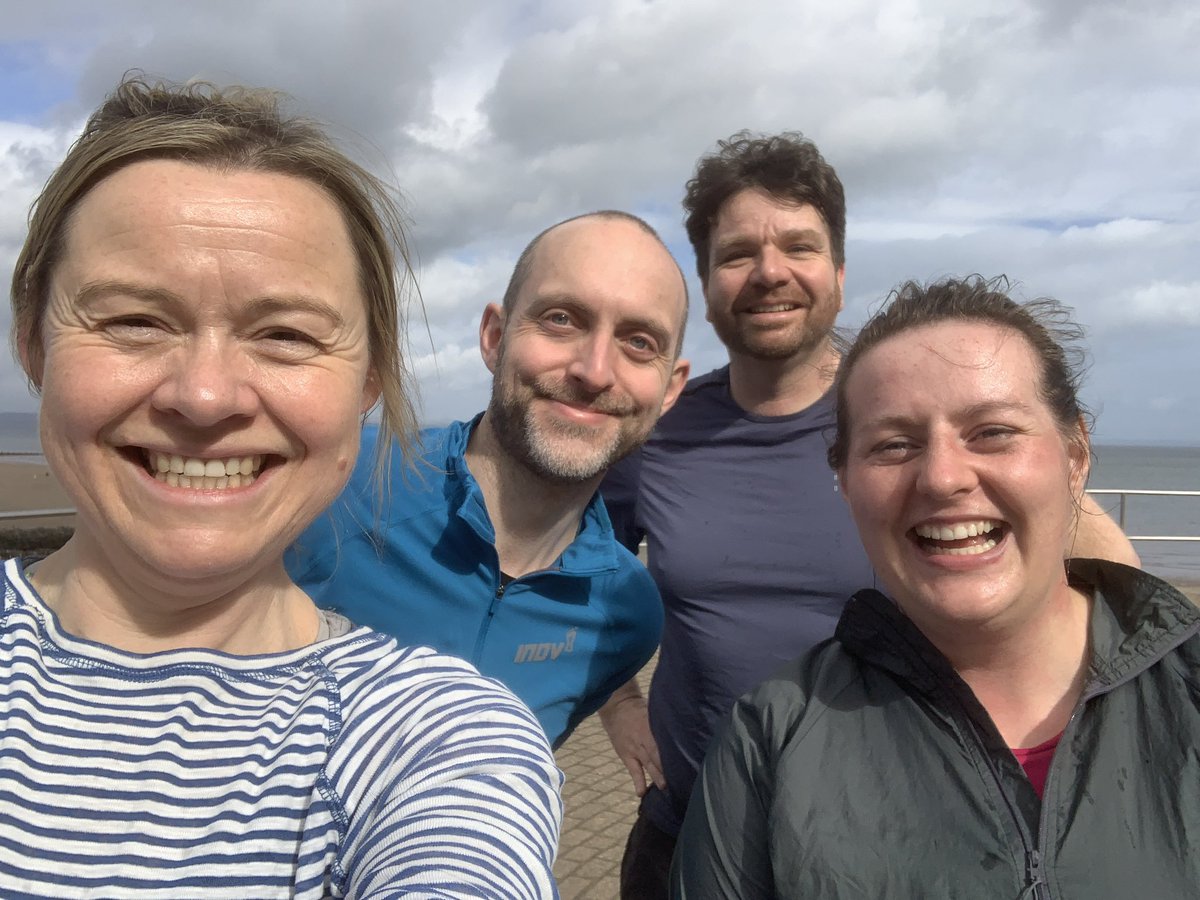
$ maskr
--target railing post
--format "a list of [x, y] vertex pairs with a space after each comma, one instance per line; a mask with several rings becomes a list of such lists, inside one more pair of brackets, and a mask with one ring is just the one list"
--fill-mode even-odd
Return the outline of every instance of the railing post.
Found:
[[1126, 510], [1126, 502], [1127, 496], [1123, 491], [1120, 495], [1119, 516], [1119, 525], [1123, 532], [1125, 530]]

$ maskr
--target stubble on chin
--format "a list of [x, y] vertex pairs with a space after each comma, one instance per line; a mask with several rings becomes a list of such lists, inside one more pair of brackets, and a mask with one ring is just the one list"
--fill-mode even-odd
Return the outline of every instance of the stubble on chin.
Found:
[[[579, 399], [561, 382], [542, 382], [523, 389], [524, 397], [516, 397], [495, 385], [488, 415], [492, 430], [498, 444], [509, 456], [541, 479], [554, 484], [576, 484], [594, 479], [640, 444], [646, 435], [629, 434], [625, 428], [632, 414], [630, 404], [618, 398], [605, 395], [587, 400]], [[611, 415], [618, 427], [615, 433], [603, 433], [590, 426], [536, 415], [534, 405], [537, 399], [585, 403], [597, 411]]]

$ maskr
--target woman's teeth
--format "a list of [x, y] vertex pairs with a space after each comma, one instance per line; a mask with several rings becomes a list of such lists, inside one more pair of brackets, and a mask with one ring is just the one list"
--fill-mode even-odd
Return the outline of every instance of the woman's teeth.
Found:
[[959, 547], [933, 547], [929, 548], [931, 553], [935, 555], [977, 555], [985, 552], [995, 547], [997, 543], [995, 539], [989, 538], [982, 543]]
[[941, 526], [929, 524], [914, 526], [914, 533], [922, 540], [921, 544], [925, 551], [933, 555], [976, 555], [984, 553], [996, 546], [1000, 536], [998, 532], [993, 536], [987, 536], [999, 528], [1001, 524], [990, 520], [977, 520], [979, 521], [958, 523], [952, 526]]
[[914, 528], [915, 533], [920, 537], [943, 541], [960, 540], [988, 533], [998, 527], [996, 523], [990, 520], [979, 520], [974, 522], [964, 523], [959, 523], [953, 526], [919, 525]]
[[149, 469], [156, 479], [173, 487], [210, 490], [217, 490], [249, 486], [254, 482], [263, 464], [263, 455], [258, 455], [220, 459], [203, 459], [151, 451], [147, 453]]

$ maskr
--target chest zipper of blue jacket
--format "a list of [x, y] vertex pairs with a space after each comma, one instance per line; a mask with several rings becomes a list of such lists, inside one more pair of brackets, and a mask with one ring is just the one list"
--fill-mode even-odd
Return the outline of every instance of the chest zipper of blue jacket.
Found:
[[506, 583], [502, 581], [498, 583], [481, 626], [476, 643], [471, 661], [476, 667], [480, 666], [484, 645], [491, 626], [501, 602], [508, 588], [517, 583], [541, 575], [560, 572], [562, 567], [554, 566], [549, 568], [532, 571], [512, 579]]
[[[1041, 867], [1043, 856], [1040, 851], [1046, 846], [1048, 829], [1048, 806], [1043, 800], [1039, 813], [1038, 850], [1033, 851], [1028, 860], [1030, 867], [1031, 888], [1040, 888], [1040, 892], [1036, 891], [1031, 895], [1036, 898], [1049, 897], [1049, 891]], [[1043, 798], [1047, 796], [1055, 777], [1059, 756], [1058, 749], [1070, 740], [1070, 731], [1086, 705], [1091, 700], [1107, 691], [1098, 689], [1084, 689], [1061, 734], [1049, 767], [1042, 794]], [[1035, 872], [1037, 880], [1033, 881]]]
[[[1043, 868], [1044, 856], [1043, 849], [1047, 842], [1047, 805], [1043, 801], [1039, 811], [1039, 824], [1036, 842], [1027, 833], [1023, 819], [1017, 811], [1012, 808], [1012, 802], [990, 756], [984, 747], [984, 755], [988, 762], [988, 767], [1006, 803], [1022, 837], [1025, 850], [1026, 884], [1018, 900], [1048, 900], [1051, 896]], [[1065, 741], [1069, 741], [1069, 732], [1087, 702], [1104, 691], [1085, 691], [1079, 700], [1060, 736], [1060, 745]], [[1043, 798], [1047, 795], [1054, 776], [1058, 755], [1056, 746], [1043, 788]]]
[[477, 668], [480, 664], [482, 653], [486, 638], [498, 607], [507, 589], [508, 585], [502, 581], [497, 585], [479, 632], [471, 661]]

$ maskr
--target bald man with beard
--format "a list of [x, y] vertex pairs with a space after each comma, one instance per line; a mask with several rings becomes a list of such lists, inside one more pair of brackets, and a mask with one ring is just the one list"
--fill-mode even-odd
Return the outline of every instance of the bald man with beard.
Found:
[[560, 222], [538, 235], [521, 254], [502, 303], [485, 307], [479, 330], [481, 356], [493, 375], [490, 405], [474, 419], [423, 432], [419, 452], [410, 461], [392, 453], [389, 499], [380, 510], [372, 481], [377, 429], [366, 425], [358, 465], [349, 485], [329, 513], [302, 535], [286, 557], [291, 575], [314, 599], [360, 624], [393, 634], [405, 645], [423, 644], [462, 658], [508, 686], [534, 711], [554, 747], [647, 662], [657, 645], [663, 616], [656, 588], [637, 558], [616, 541], [597, 488], [609, 466], [641, 444], [662, 412], [671, 408], [688, 377], [688, 362], [679, 359], [688, 307], [686, 285], [679, 267], [652, 228], [631, 214], [604, 210]]

